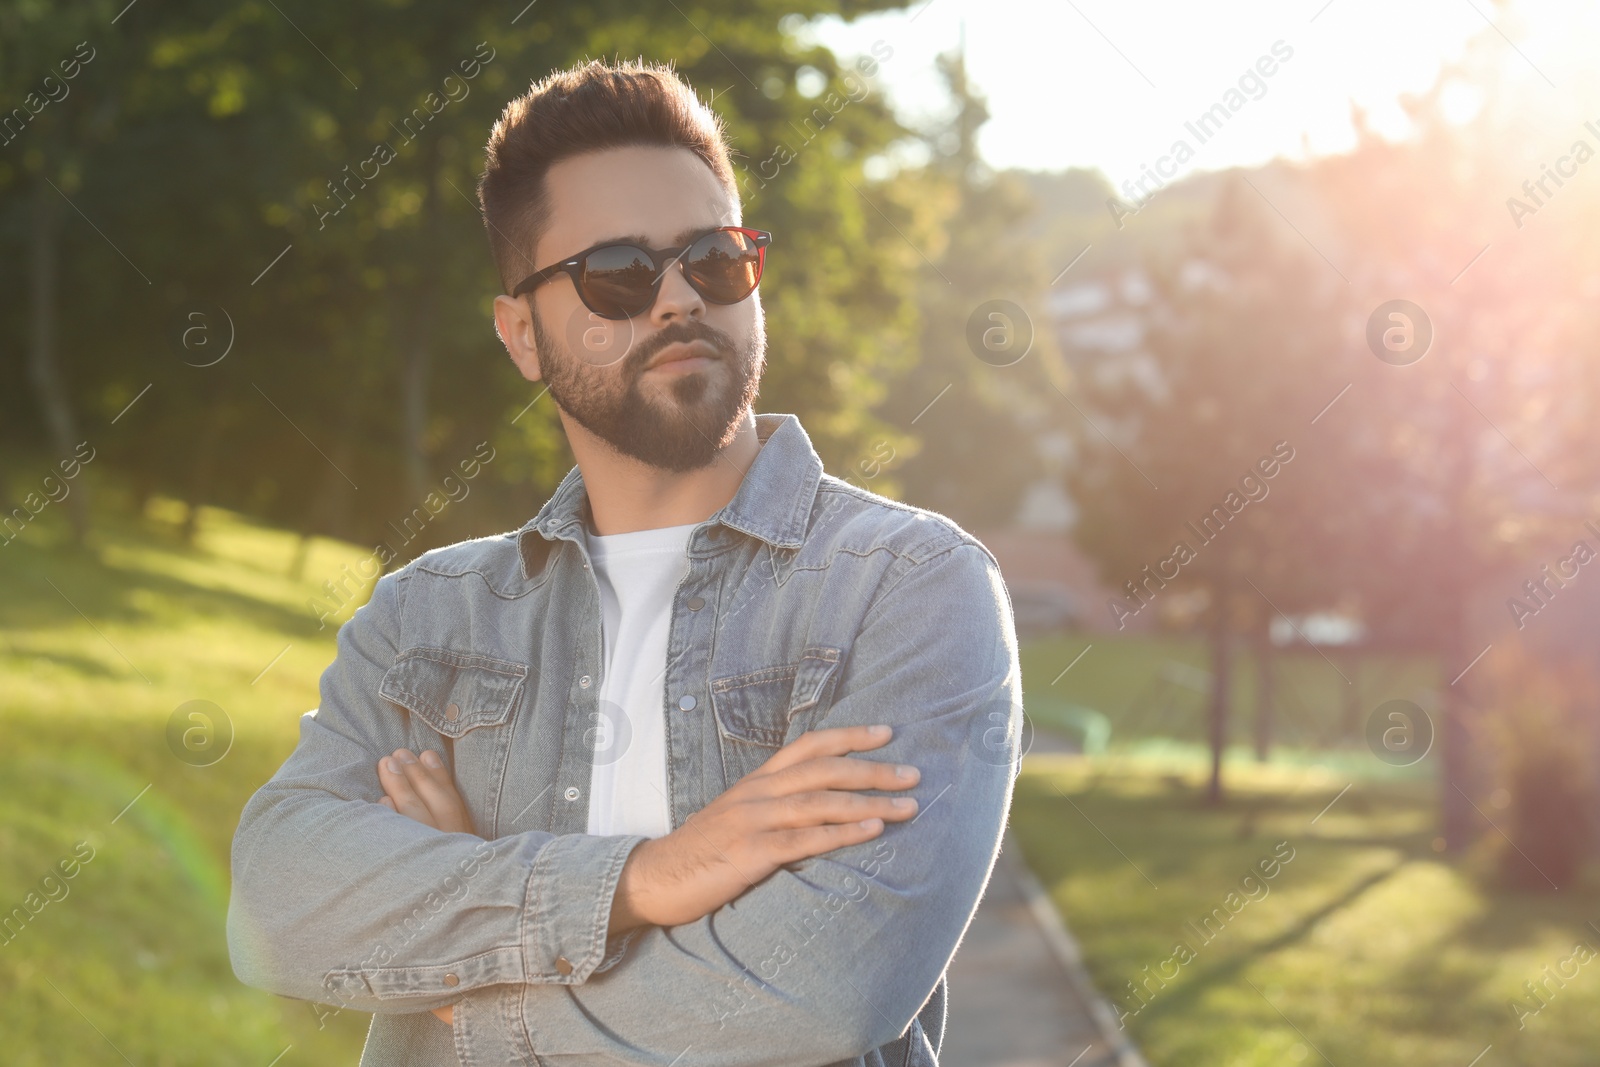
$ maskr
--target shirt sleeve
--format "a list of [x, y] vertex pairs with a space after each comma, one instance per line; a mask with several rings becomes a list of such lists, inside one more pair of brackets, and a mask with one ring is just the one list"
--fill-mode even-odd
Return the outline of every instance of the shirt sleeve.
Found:
[[832, 707], [811, 728], [891, 722], [894, 739], [861, 758], [912, 763], [921, 769], [916, 818], [888, 825], [875, 839], [783, 867], [732, 902], [693, 924], [641, 928], [620, 964], [580, 985], [506, 986], [476, 990], [455, 1007], [458, 1037], [470, 1031], [495, 1062], [594, 1067], [624, 1062], [693, 1063], [707, 1067], [798, 1067], [859, 1057], [903, 1035], [943, 974], [978, 905], [998, 852], [1020, 757], [1021, 681], [1011, 604], [993, 557], [980, 545], [966, 540], [936, 553], [900, 559], [855, 640]]
[[396, 659], [403, 571], [381, 577], [370, 600], [338, 631], [336, 659], [320, 678], [320, 707], [301, 718], [299, 744], [278, 772], [246, 803], [233, 843], [227, 938], [234, 971], [244, 983], [282, 995], [375, 1013], [417, 1012], [448, 1004], [473, 990], [509, 983], [566, 985], [583, 983], [607, 959], [610, 907], [623, 864], [642, 836], [598, 837], [527, 832], [487, 841], [467, 833], [443, 833], [381, 806], [376, 762], [399, 747], [410, 747], [407, 713], [379, 697], [381, 679]]

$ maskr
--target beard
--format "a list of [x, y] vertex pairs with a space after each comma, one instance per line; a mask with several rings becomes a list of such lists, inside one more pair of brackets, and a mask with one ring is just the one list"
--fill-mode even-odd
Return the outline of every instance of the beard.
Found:
[[[663, 328], [638, 347], [630, 346], [615, 371], [585, 362], [545, 330], [535, 307], [533, 323], [542, 376], [553, 399], [567, 416], [622, 454], [656, 468], [681, 473], [706, 467], [732, 442], [745, 413], [754, 402], [765, 363], [764, 319], [758, 314], [749, 343], [741, 350], [728, 334], [700, 320], [679, 321]], [[640, 383], [650, 361], [669, 344], [702, 340], [716, 349], [716, 360], [702, 370], [668, 377], [662, 390], [646, 390]]]

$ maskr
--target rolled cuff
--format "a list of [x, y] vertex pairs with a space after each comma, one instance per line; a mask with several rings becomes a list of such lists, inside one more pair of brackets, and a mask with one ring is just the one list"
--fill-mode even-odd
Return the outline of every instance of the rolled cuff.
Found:
[[537, 854], [529, 879], [520, 940], [524, 948], [524, 973], [526, 982], [580, 985], [594, 972], [619, 962], [630, 938], [625, 935], [619, 942], [608, 938], [611, 907], [624, 865], [631, 851], [648, 838], [641, 835], [595, 836], [573, 833], [550, 840]]
[[630, 944], [643, 928], [637, 926], [627, 931], [619, 937], [611, 939], [607, 944], [608, 954], [593, 973], [597, 974], [605, 972], [613, 967], [623, 959]]

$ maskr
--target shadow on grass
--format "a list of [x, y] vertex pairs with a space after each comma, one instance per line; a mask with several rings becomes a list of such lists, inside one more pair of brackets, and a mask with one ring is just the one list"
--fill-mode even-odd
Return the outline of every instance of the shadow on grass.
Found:
[[[1160, 990], [1139, 1014], [1155, 1021], [1167, 1013], [1193, 1007], [1194, 1001], [1219, 984], [1230, 983], [1255, 961], [1301, 941], [1323, 921], [1353, 904], [1370, 890], [1392, 878], [1412, 861], [1405, 859], [1362, 877], [1325, 904], [1301, 917], [1295, 924], [1276, 936], [1208, 967], [1202, 967], [1173, 991]], [[1202, 942], [1201, 952], [1210, 942]], [[1227, 932], [1225, 927], [1219, 936]]]
[[[164, 623], [135, 602], [139, 593], [156, 593], [204, 614], [225, 618], [242, 618], [262, 628], [294, 636], [306, 636], [317, 632], [316, 619], [309, 613], [223, 589], [214, 588], [144, 569], [128, 569], [107, 563], [98, 549], [58, 545], [36, 546], [17, 539], [0, 552], [0, 581], [9, 592], [0, 602], [0, 629], [33, 630], [67, 627], [86, 617], [91, 623], [110, 622], [122, 624]], [[127, 537], [126, 541], [182, 553], [207, 554], [152, 538]], [[119, 528], [117, 538], [121, 542], [126, 531]]]
[[96, 678], [115, 678], [121, 676], [115, 671], [110, 669], [101, 661], [85, 656], [51, 650], [30, 649], [26, 655], [29, 660], [47, 662], [64, 668], [80, 676]]
[[1518, 949], [1539, 941], [1554, 931], [1564, 931], [1564, 956], [1580, 941], [1600, 949], [1600, 895], [1591, 882], [1580, 881], [1549, 892], [1507, 888], [1497, 884], [1487, 886], [1492, 906], [1456, 932], [1463, 945], [1492, 952]]

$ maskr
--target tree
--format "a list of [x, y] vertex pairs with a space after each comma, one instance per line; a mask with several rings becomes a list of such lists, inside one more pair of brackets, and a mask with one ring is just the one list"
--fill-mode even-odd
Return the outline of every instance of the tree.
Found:
[[[916, 443], [894, 472], [907, 498], [973, 526], [1004, 525], [1015, 515], [1023, 492], [1043, 471], [1036, 438], [1049, 427], [1051, 400], [1065, 378], [1039, 306], [1047, 279], [1037, 242], [1024, 229], [1035, 213], [1034, 201], [1017, 175], [991, 172], [978, 155], [977, 134], [988, 118], [987, 106], [969, 83], [961, 51], [937, 57], [937, 66], [952, 95], [951, 115], [921, 135], [932, 162], [919, 180], [925, 202], [941, 205], [939, 244], [920, 271], [919, 298], [921, 325], [917, 362], [896, 380], [882, 411]], [[867, 456], [853, 473], [860, 479], [876, 472], [881, 456]]]
[[1098, 562], [1104, 582], [1120, 593], [1105, 608], [1120, 626], [1131, 616], [1197, 604], [1213, 657], [1206, 734], [1211, 750], [1210, 802], [1222, 799], [1222, 757], [1229, 738], [1235, 638], [1251, 626], [1259, 631], [1279, 610], [1292, 612], [1331, 594], [1314, 555], [1321, 543], [1310, 535], [1324, 485], [1312, 483], [1307, 458], [1316, 452], [1311, 421], [1342, 385], [1341, 280], [1313, 255], [1285, 240], [1279, 221], [1260, 193], [1261, 176], [1228, 179], [1206, 226], [1193, 228], [1174, 256], [1152, 252], [1144, 262], [1152, 293], [1145, 311], [1146, 334], [1140, 351], [1114, 364], [1088, 368], [1076, 379], [1079, 463], [1070, 474], [1070, 492], [1083, 510], [1074, 538]]
[[[63, 289], [64, 226], [85, 167], [89, 166], [96, 145], [108, 136], [120, 103], [117, 89], [99, 95], [74, 91], [92, 80], [84, 76], [86, 65], [100, 59], [94, 75], [102, 75], [110, 65], [112, 82], [127, 67], [103, 33], [113, 14], [105, 2], [63, 9], [24, 5], [0, 10], [0, 99], [21, 103], [0, 118], [4, 157], [0, 164], [0, 191], [11, 190], [27, 203], [26, 258], [27, 324], [27, 380], [48, 437], [51, 459], [57, 462], [72, 456], [80, 442], [80, 420], [61, 365], [61, 297]], [[73, 538], [81, 546], [89, 535], [89, 491], [82, 483], [65, 497]]]
[[[1544, 85], [1487, 32], [1422, 95], [1404, 101], [1416, 134], [1400, 144], [1383, 141], [1356, 115], [1359, 144], [1350, 155], [1321, 162], [1311, 173], [1342, 245], [1330, 253], [1346, 265], [1357, 329], [1386, 301], [1403, 296], [1423, 310], [1415, 328], [1432, 330], [1432, 346], [1421, 358], [1392, 367], [1373, 358], [1348, 399], [1373, 467], [1364, 491], [1374, 522], [1349, 542], [1350, 570], [1371, 629], [1387, 644], [1427, 650], [1440, 665], [1438, 744], [1441, 829], [1447, 848], [1460, 851], [1484, 827], [1473, 801], [1489, 784], [1492, 747], [1482, 735], [1494, 696], [1477, 664], [1488, 648], [1520, 633], [1524, 622], [1500, 611], [1522, 589], [1506, 575], [1520, 570], [1537, 579], [1552, 547], [1570, 548], [1600, 486], [1600, 467], [1591, 444], [1593, 413], [1600, 401], [1600, 376], [1596, 372], [1594, 295], [1600, 291], [1600, 259], [1584, 236], [1600, 217], [1600, 198], [1580, 184], [1528, 188], [1547, 171], [1551, 144], [1566, 145], [1587, 116], [1544, 104]], [[1465, 84], [1481, 91], [1481, 107], [1468, 121], [1450, 120], [1443, 102], [1447, 90]]]
[[[95, 32], [107, 42], [64, 104], [52, 104], [34, 122], [73, 115], [71, 181], [57, 215], [36, 211], [40, 195], [18, 152], [46, 153], [48, 128], [36, 124], [0, 152], [0, 237], [25, 248], [33, 232], [61, 234], [58, 254], [0, 257], [0, 281], [27, 292], [32, 263], [58, 264], [59, 280], [34, 292], [92, 294], [94, 316], [62, 317], [33, 363], [49, 369], [57, 352], [72, 352], [72, 374], [36, 375], [44, 391], [31, 389], [24, 359], [0, 362], [6, 446], [34, 450], [40, 435], [76, 436], [62, 410], [89, 425], [106, 469], [131, 483], [138, 499], [157, 491], [237, 510], [299, 530], [376, 543], [486, 439], [497, 455], [471, 494], [405, 550], [523, 523], [572, 462], [551, 403], [512, 369], [493, 332], [488, 301], [499, 288], [473, 195], [486, 132], [505, 102], [547, 71], [599, 55], [671, 60], [729, 122], [748, 220], [777, 233], [764, 288], [770, 346], [762, 407], [799, 413], [831, 468], [852, 462], [891, 431], [873, 411], [889, 375], [914, 357], [916, 256], [895, 234], [913, 175], [872, 183], [866, 165], [908, 134], [870, 85], [893, 45], [845, 61], [802, 39], [803, 22], [834, 5], [711, 2], [683, 11], [620, 2], [533, 8], [512, 22], [504, 11], [401, 3], [329, 5], [285, 15], [271, 4], [248, 0], [229, 8], [178, 2], [153, 15], [140, 5], [118, 14], [99, 5], [60, 19], [33, 5], [1, 15], [27, 64], [4, 64], [7, 100], [26, 95], [36, 60]], [[32, 318], [11, 301], [0, 307], [0, 346], [20, 353]], [[869, 0], [847, 6], [851, 16], [896, 5]]]

